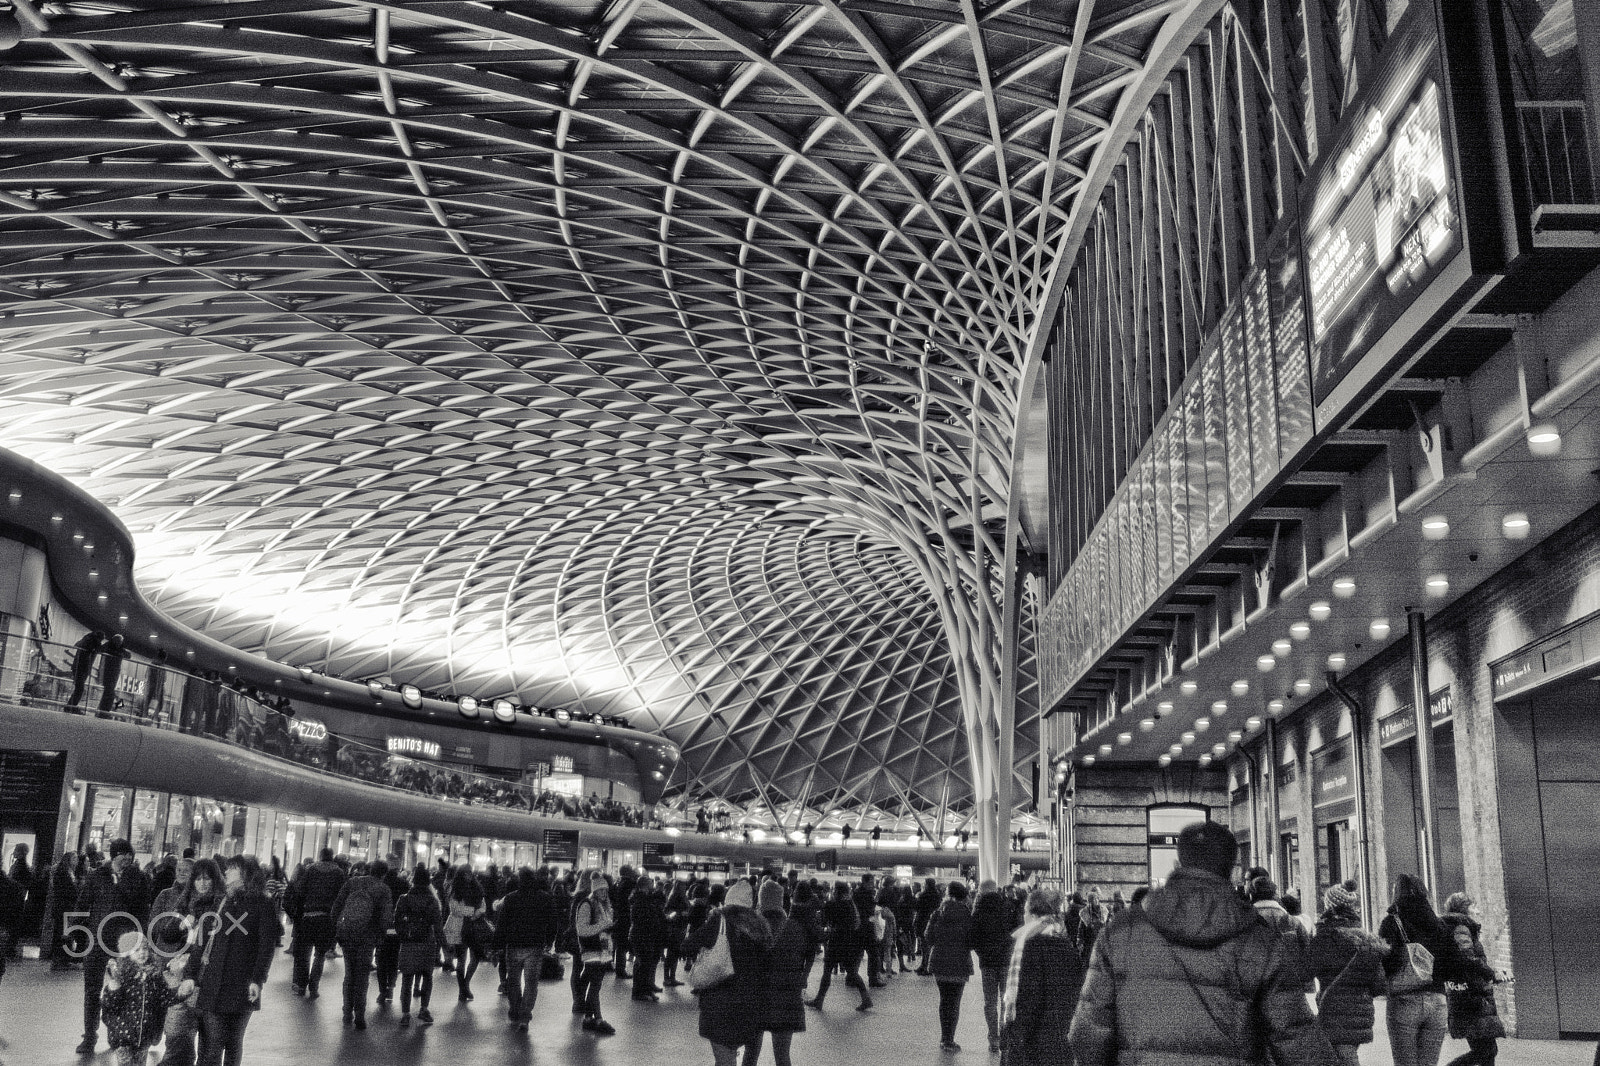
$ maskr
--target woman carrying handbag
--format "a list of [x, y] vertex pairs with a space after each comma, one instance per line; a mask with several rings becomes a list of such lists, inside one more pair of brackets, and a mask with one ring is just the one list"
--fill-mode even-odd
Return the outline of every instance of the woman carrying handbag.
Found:
[[1448, 1014], [1444, 984], [1458, 971], [1458, 952], [1452, 937], [1435, 912], [1424, 885], [1413, 875], [1403, 874], [1397, 879], [1394, 903], [1377, 931], [1390, 947], [1383, 966], [1388, 979], [1387, 1021], [1394, 1066], [1437, 1066], [1447, 1030]]

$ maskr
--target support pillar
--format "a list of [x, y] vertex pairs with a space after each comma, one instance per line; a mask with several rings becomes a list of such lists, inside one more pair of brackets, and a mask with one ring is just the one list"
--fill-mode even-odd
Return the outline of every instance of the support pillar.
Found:
[[[1362, 899], [1363, 905], [1361, 910], [1363, 925], [1370, 930], [1374, 925], [1374, 912], [1379, 910], [1379, 901], [1372, 882], [1372, 869], [1367, 802], [1368, 791], [1367, 744], [1367, 718], [1363, 704], [1345, 688], [1334, 671], [1328, 671], [1326, 676], [1328, 687], [1343, 703], [1351, 715], [1352, 764], [1355, 777], [1355, 820], [1358, 837], [1357, 850], [1360, 858]], [[1310, 850], [1315, 853], [1316, 843], [1313, 839]]]
[[1000, 674], [1001, 688], [995, 711], [994, 731], [996, 750], [988, 794], [974, 797], [981, 815], [979, 822], [979, 880], [993, 880], [1002, 886], [1009, 881], [1011, 821], [1015, 755], [1014, 746], [1018, 681], [1021, 607], [1026, 577], [1018, 563], [1016, 535], [1012, 534], [1006, 540], [1006, 573], [1000, 637]]
[[1423, 859], [1423, 881], [1431, 896], [1437, 891], [1440, 867], [1434, 782], [1433, 749], [1428, 680], [1429, 666], [1424, 611], [1416, 608], [1406, 608], [1411, 659], [1413, 710], [1415, 725], [1418, 808], [1420, 813], [1422, 838], [1419, 852]]

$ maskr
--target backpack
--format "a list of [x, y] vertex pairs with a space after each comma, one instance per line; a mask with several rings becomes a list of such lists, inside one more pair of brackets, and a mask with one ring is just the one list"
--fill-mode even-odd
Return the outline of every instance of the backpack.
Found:
[[395, 926], [398, 939], [402, 942], [415, 943], [429, 940], [430, 923], [422, 908], [406, 897], [402, 897], [401, 903], [396, 907]]
[[337, 924], [337, 937], [342, 940], [358, 940], [370, 935], [373, 927], [375, 911], [371, 894], [367, 891], [365, 886], [360, 886], [358, 890], [349, 892]]

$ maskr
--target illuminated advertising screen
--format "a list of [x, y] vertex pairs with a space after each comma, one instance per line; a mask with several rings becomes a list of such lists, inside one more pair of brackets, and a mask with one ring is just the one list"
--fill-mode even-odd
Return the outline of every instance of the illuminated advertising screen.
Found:
[[1309, 204], [1303, 206], [1310, 315], [1313, 401], [1320, 404], [1349, 371], [1463, 248], [1460, 207], [1453, 178], [1433, 5], [1413, 4], [1392, 38], [1377, 78], [1346, 114], [1344, 127], [1311, 183]]

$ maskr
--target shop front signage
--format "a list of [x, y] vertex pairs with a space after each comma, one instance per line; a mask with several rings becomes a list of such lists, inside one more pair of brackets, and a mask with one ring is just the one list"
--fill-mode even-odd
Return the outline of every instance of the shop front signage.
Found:
[[421, 758], [436, 760], [440, 758], [441, 746], [439, 742], [411, 736], [391, 736], [386, 739], [387, 750], [392, 755]]
[[574, 761], [572, 756], [568, 755], [552, 755], [550, 762], [550, 771], [556, 773], [574, 773]]
[[290, 720], [288, 727], [288, 731], [291, 737], [307, 743], [319, 742], [325, 740], [328, 734], [326, 724], [319, 720], [298, 717]]
[[1355, 795], [1355, 779], [1349, 740], [1345, 738], [1312, 755], [1312, 770], [1314, 806], [1320, 807], [1353, 799]]
[[[1311, 324], [1311, 374], [1314, 401], [1320, 406], [1455, 259], [1464, 247], [1459, 199], [1453, 174], [1451, 132], [1443, 90], [1436, 17], [1432, 4], [1413, 4], [1391, 37], [1385, 58], [1367, 90], [1348, 111], [1348, 122], [1305, 187], [1310, 191], [1302, 204]], [[1369, 378], [1381, 368], [1374, 365], [1361, 377]], [[1380, 364], [1393, 354], [1392, 350], [1377, 356]]]
[[1509, 656], [1490, 664], [1490, 673], [1493, 696], [1496, 700], [1505, 699], [1542, 684], [1585, 670], [1600, 662], [1600, 615], [1596, 615], [1566, 627]]
[[546, 829], [543, 833], [544, 862], [576, 864], [579, 860], [580, 848], [580, 830]]
[[[1413, 738], [1416, 732], [1413, 706], [1408, 704], [1381, 719], [1378, 724], [1380, 745], [1386, 747]], [[1430, 697], [1429, 705], [1431, 726], [1436, 729], [1442, 724], [1451, 720], [1453, 715], [1453, 702], [1451, 690], [1448, 688], [1434, 692]]]

